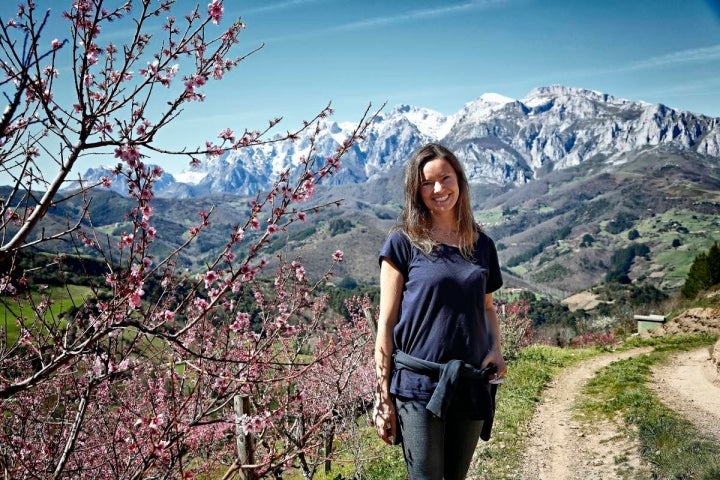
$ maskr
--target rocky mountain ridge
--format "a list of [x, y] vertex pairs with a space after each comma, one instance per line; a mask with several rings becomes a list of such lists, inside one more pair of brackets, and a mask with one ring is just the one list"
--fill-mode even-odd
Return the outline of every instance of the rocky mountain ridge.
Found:
[[[412, 151], [427, 141], [440, 141], [456, 152], [468, 171], [475, 218], [496, 242], [508, 286], [520, 286], [561, 298], [605, 282], [612, 278], [671, 291], [680, 288], [695, 255], [707, 249], [720, 235], [720, 119], [646, 103], [621, 99], [593, 91], [556, 86], [536, 89], [521, 101], [492, 94], [483, 95], [449, 117], [430, 110], [404, 105], [381, 114], [370, 127], [365, 140], [354, 145], [343, 159], [341, 172], [317, 188], [313, 203], [320, 205], [342, 199], [342, 207], [319, 212], [274, 238], [267, 254], [281, 253], [286, 257], [301, 257], [309, 273], [322, 274], [328, 265], [327, 251], [345, 250], [345, 261], [337, 267], [338, 278], [349, 284], [377, 282], [377, 251], [400, 214], [402, 199], [402, 167]], [[167, 174], [155, 188], [161, 198], [155, 200], [158, 228], [157, 257], [176, 248], [187, 232], [189, 213], [214, 208], [213, 228], [184, 250], [179, 261], [183, 268], [198, 269], [225, 244], [224, 233], [247, 214], [249, 197], [268, 186], [276, 172], [292, 166], [308, 149], [306, 141], [255, 147], [207, 161], [199, 183], [180, 183]], [[98, 191], [91, 207], [93, 226], [112, 236], [130, 227], [117, 222], [130, 207], [112, 192]], [[350, 126], [329, 123], [319, 143], [318, 156], [342, 143]], [[59, 219], [74, 215], [64, 211], [56, 212]]]
[[[561, 86], [551, 86], [534, 89], [521, 101], [495, 94], [485, 94], [468, 103], [458, 112], [447, 115], [417, 106], [400, 105], [377, 117], [368, 130], [365, 140], [355, 145], [343, 158], [343, 169], [330, 180], [330, 184], [354, 184], [372, 181], [403, 165], [411, 152], [424, 143], [432, 141], [442, 142], [456, 152], [465, 164], [470, 182], [512, 187], [541, 178], [549, 172], [575, 166], [592, 159], [599, 159], [608, 166], [625, 160], [628, 152], [653, 146], [666, 145], [715, 157], [720, 156], [720, 119], [673, 109], [661, 105], [623, 99], [595, 91]], [[223, 193], [246, 196], [268, 188], [280, 171], [297, 166], [309, 148], [308, 139], [251, 147], [206, 160], [198, 173], [203, 176], [196, 184], [180, 183], [168, 174], [156, 189], [157, 196], [173, 198], [196, 197]], [[318, 155], [333, 152], [355, 125], [327, 122], [318, 138]], [[105, 168], [90, 169], [84, 176], [91, 180], [107, 174]], [[118, 185], [116, 191], [123, 193], [123, 185]]]

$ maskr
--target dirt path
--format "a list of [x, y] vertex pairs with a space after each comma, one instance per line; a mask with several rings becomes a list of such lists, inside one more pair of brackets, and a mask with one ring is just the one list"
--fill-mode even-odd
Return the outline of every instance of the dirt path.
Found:
[[669, 363], [653, 370], [653, 381], [651, 386], [666, 405], [681, 414], [699, 428], [713, 436], [720, 441], [720, 376], [716, 367], [711, 361], [709, 348], [702, 348], [688, 352], [684, 352], [674, 355]]
[[[649, 353], [651, 349], [647, 348], [595, 357], [568, 369], [547, 388], [529, 427], [529, 436], [523, 469], [518, 478], [522, 480], [626, 480], [651, 478], [650, 470], [641, 460], [635, 444], [619, 431], [618, 426], [609, 421], [587, 425], [582, 425], [572, 419], [572, 408], [583, 385], [601, 368], [615, 361]], [[653, 371], [653, 380], [650, 385], [664, 403], [692, 422], [700, 429], [720, 440], [720, 375], [715, 365], [711, 362], [709, 348], [705, 348], [675, 354], [666, 365], [656, 367]]]
[[526, 480], [596, 480], [650, 478], [649, 471], [641, 462], [636, 446], [625, 438], [611, 422], [593, 423], [591, 431], [572, 419], [572, 406], [582, 386], [601, 368], [615, 361], [641, 355], [652, 350], [648, 348], [618, 353], [607, 354], [587, 360], [567, 370], [549, 385], [529, 427], [529, 438], [522, 472], [519, 478]]

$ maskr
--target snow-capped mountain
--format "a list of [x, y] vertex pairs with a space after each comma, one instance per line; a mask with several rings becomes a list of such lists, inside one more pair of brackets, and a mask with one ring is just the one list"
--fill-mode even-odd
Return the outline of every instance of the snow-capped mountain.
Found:
[[[495, 94], [483, 94], [452, 115], [404, 104], [378, 116], [369, 127], [365, 140], [356, 144], [342, 159], [342, 170], [328, 181], [333, 184], [359, 183], [374, 179], [392, 169], [402, 166], [413, 151], [425, 142], [438, 141], [451, 148], [465, 164], [470, 181], [506, 185], [525, 183], [550, 171], [574, 166], [591, 159], [602, 160], [609, 165], [627, 160], [627, 154], [663, 144], [715, 157], [720, 155], [720, 119], [672, 109], [662, 105], [621, 99], [596, 91], [559, 86], [534, 89], [521, 101]], [[218, 193], [249, 195], [268, 188], [280, 172], [297, 166], [310, 147], [307, 139], [242, 149], [207, 161], [201, 168], [202, 179], [194, 185], [181, 184], [172, 178], [155, 187], [158, 195], [197, 196]], [[316, 143], [320, 155], [332, 153], [356, 125], [327, 122]], [[88, 171], [86, 178], [99, 174]]]

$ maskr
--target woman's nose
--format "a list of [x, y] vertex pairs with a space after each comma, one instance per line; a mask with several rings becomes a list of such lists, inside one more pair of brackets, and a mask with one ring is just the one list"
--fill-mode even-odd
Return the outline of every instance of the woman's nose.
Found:
[[434, 192], [439, 192], [442, 188], [442, 186], [440, 182], [435, 182], [434, 185]]

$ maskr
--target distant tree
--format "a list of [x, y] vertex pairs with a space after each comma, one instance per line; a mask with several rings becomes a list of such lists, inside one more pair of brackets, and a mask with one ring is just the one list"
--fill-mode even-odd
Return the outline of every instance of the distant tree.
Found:
[[711, 247], [708, 252], [708, 266], [710, 273], [712, 285], [720, 284], [720, 244], [716, 241]]
[[618, 250], [611, 256], [611, 268], [604, 279], [608, 282], [618, 282], [624, 284], [630, 283], [631, 281], [628, 275], [630, 271], [633, 262], [636, 256], [649, 257], [650, 250], [648, 246], [644, 244], [636, 244], [629, 247]]
[[583, 235], [580, 245], [580, 247], [589, 247], [593, 244], [595, 240], [593, 236], [591, 234], [587, 233]]
[[687, 298], [695, 298], [698, 293], [720, 283], [720, 245], [716, 241], [707, 252], [703, 252], [696, 256], [691, 266], [681, 291], [682, 295]]
[[340, 218], [336, 218], [329, 221], [328, 226], [329, 232], [331, 236], [334, 236], [351, 231], [354, 225], [352, 221]]
[[640, 235], [637, 229], [631, 229], [628, 233], [628, 240], [634, 240], [640, 237]]
[[674, 238], [672, 242], [672, 246], [673, 248], [677, 248], [682, 245], [682, 241], [678, 238]]
[[607, 223], [606, 228], [607, 233], [616, 234], [628, 229], [633, 228], [634, 222], [639, 218], [634, 214], [626, 212], [619, 212], [614, 219]]
[[707, 253], [703, 252], [696, 256], [689, 270], [684, 284], [681, 290], [681, 294], [686, 298], [695, 298], [699, 292], [707, 288], [712, 285], [712, 276], [710, 270]]

